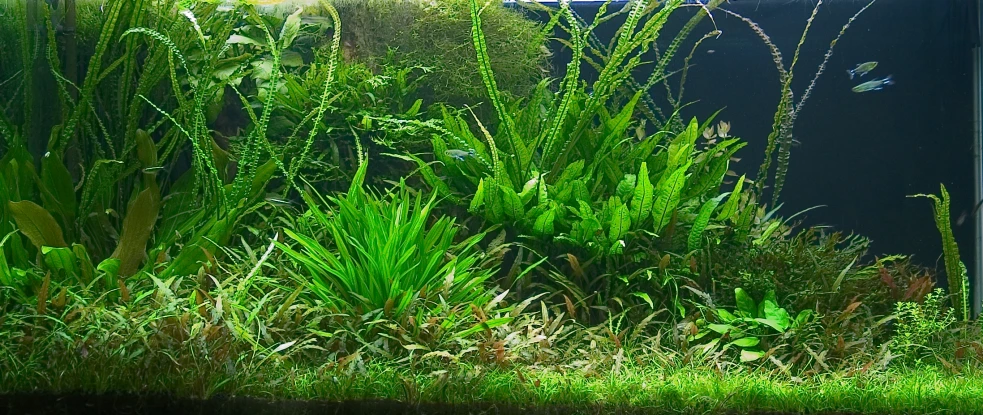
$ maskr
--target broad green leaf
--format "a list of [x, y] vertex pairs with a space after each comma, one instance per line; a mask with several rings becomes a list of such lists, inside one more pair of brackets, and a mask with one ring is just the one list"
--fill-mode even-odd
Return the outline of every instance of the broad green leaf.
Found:
[[60, 158], [49, 152], [41, 159], [42, 173], [41, 179], [44, 185], [41, 191], [42, 198], [48, 211], [60, 214], [64, 221], [63, 226], [72, 226], [77, 212], [77, 204], [73, 180], [69, 172]]
[[656, 191], [656, 195], [652, 213], [655, 224], [654, 229], [654, 233], [659, 233], [664, 227], [668, 225], [680, 201], [680, 197], [685, 186], [686, 178], [685, 174], [690, 164], [688, 163], [673, 172], [668, 179], [663, 182]]
[[631, 174], [626, 174], [622, 180], [619, 183], [616, 189], [616, 195], [620, 198], [627, 200], [634, 192], [637, 180], [635, 175]]
[[620, 239], [629, 232], [631, 225], [630, 213], [628, 207], [622, 203], [612, 214], [608, 236], [611, 241], [616, 241]]
[[800, 313], [795, 317], [794, 322], [794, 327], [800, 327], [804, 325], [813, 314], [813, 311], [809, 309], [798, 312]]
[[534, 192], [537, 188], [541, 177], [537, 174], [533, 178], [527, 181], [524, 185], [522, 190], [519, 194], [519, 198], [521, 199], [523, 205], [527, 204], [532, 198], [535, 194]]
[[585, 165], [585, 160], [578, 160], [574, 162], [569, 164], [561, 173], [559, 179], [555, 183], [556, 186], [559, 186], [576, 179], [580, 177]]
[[[755, 318], [754, 321], [765, 325], [770, 327], [778, 332], [783, 333], [788, 330], [788, 326], [779, 321], [771, 319], [765, 318]], [[780, 309], [783, 311], [785, 309]]]
[[22, 201], [18, 202], [8, 202], [8, 208], [16, 223], [20, 231], [40, 250], [43, 246], [58, 247], [67, 247], [63, 237], [62, 230], [49, 212], [40, 206], [30, 201]]
[[739, 142], [739, 139], [731, 139], [720, 143], [712, 148], [703, 153], [708, 158], [695, 169], [697, 177], [691, 178], [692, 184], [685, 195], [688, 197], [694, 197], [706, 194], [708, 192], [718, 190], [724, 179], [729, 168], [730, 158], [740, 149], [744, 147], [746, 143]]
[[119, 275], [125, 277], [133, 275], [147, 256], [147, 242], [152, 234], [153, 228], [156, 223], [160, 208], [160, 195], [156, 187], [151, 187], [140, 192], [129, 208], [124, 220], [118, 246], [111, 256], [120, 260]]
[[642, 162], [639, 172], [636, 179], [636, 185], [630, 203], [630, 216], [632, 221], [636, 226], [640, 226], [643, 220], [648, 217], [652, 209], [655, 190], [649, 179], [649, 174], [646, 162]]
[[300, 31], [301, 23], [301, 13], [303, 12], [303, 8], [298, 8], [297, 10], [286, 18], [279, 37], [279, 44], [280, 50], [285, 50], [291, 46]]
[[485, 178], [480, 179], [480, 180], [476, 191], [469, 206], [469, 212], [474, 213], [478, 213], [479, 209], [480, 209], [484, 202], [484, 194]]
[[237, 34], [232, 34], [226, 42], [228, 44], [245, 44], [258, 46], [262, 47], [266, 47], [266, 44], [249, 37]]
[[136, 133], [136, 144], [137, 156], [144, 168], [154, 167], [157, 166], [158, 160], [158, 156], [156, 146], [154, 142], [148, 133], [142, 129], [138, 129]]
[[721, 221], [732, 218], [736, 213], [741, 196], [741, 192], [745, 181], [745, 175], [742, 175], [737, 182], [733, 190], [730, 194], [728, 198], [722, 206], [716, 218], [717, 221]]
[[505, 217], [505, 213], [503, 197], [501, 188], [502, 186], [497, 184], [497, 182], [492, 179], [489, 184], [493, 184], [487, 188], [485, 197], [487, 209], [485, 210], [491, 215], [487, 218], [494, 222], [502, 221]]
[[737, 287], [739, 288], [735, 288], [735, 297], [737, 305], [737, 310], [749, 317], [754, 317], [757, 310], [757, 306], [754, 300], [747, 293], [743, 288]]
[[502, 204], [505, 215], [513, 219], [518, 219], [524, 216], [524, 206], [520, 197], [511, 187], [505, 186], [499, 186], [500, 190], [499, 194], [502, 196]]
[[286, 67], [291, 67], [295, 68], [304, 66], [304, 61], [302, 55], [295, 51], [289, 50], [285, 50], [282, 55], [281, 60], [281, 64]]
[[765, 243], [778, 228], [782, 223], [778, 220], [774, 220], [768, 224], [767, 228], [762, 233], [759, 237], [752, 241], [752, 245], [759, 246]]
[[723, 322], [728, 323], [732, 322], [737, 319], [737, 317], [733, 315], [733, 314], [726, 310], [721, 308], [722, 309], [717, 309], [717, 314], [718, 316]]
[[79, 268], [81, 280], [87, 284], [94, 278], [95, 270], [90, 257], [85, 247], [79, 244], [72, 244], [72, 251], [76, 258]]
[[556, 214], [556, 210], [553, 208], [549, 208], [537, 218], [534, 224], [534, 232], [542, 236], [549, 236], [553, 234], [554, 230], [554, 222]]
[[744, 337], [735, 340], [730, 343], [734, 345], [743, 348], [748, 348], [757, 346], [760, 342], [760, 339], [756, 337]]
[[574, 200], [579, 201], [591, 201], [592, 199], [589, 191], [587, 186], [583, 180], [577, 179], [572, 182], [572, 195]]
[[635, 292], [631, 294], [633, 295], [640, 298], [646, 302], [650, 307], [650, 308], [654, 309], [654, 304], [651, 298], [647, 293], [641, 292]]
[[699, 125], [695, 118], [692, 119], [687, 128], [670, 143], [668, 151], [668, 159], [667, 170], [674, 170], [679, 166], [683, 164], [683, 160], [690, 159], [696, 141], [700, 134], [699, 129]]
[[720, 202], [720, 198], [713, 198], [704, 203], [699, 212], [695, 220], [687, 239], [688, 245], [688, 250], [692, 252], [700, 248], [703, 233], [709, 223], [712, 214], [714, 210]]
[[64, 272], [64, 276], [74, 276], [79, 274], [76, 266], [76, 259], [72, 250], [66, 247], [55, 247], [43, 246], [41, 250], [44, 260], [46, 266], [50, 269]]
[[741, 362], [750, 362], [755, 361], [763, 357], [764, 353], [759, 351], [755, 351], [744, 349], [742, 349], [740, 359]]
[[538, 186], [537, 203], [540, 205], [546, 205], [549, 201], [549, 195], [546, 182], [541, 175]]
[[100, 272], [104, 273], [110, 276], [112, 280], [115, 280], [119, 275], [120, 260], [116, 258], [107, 258], [98, 264], [96, 269]]
[[734, 330], [735, 329], [732, 325], [726, 324], [707, 324], [707, 328], [719, 334], [725, 334]]

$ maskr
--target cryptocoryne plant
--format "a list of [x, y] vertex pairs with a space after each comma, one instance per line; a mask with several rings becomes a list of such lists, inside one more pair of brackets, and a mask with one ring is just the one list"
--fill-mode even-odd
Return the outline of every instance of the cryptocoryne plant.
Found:
[[[454, 242], [458, 229], [453, 218], [444, 215], [431, 222], [436, 194], [424, 201], [420, 192], [413, 196], [403, 181], [388, 197], [380, 197], [362, 187], [368, 163], [363, 161], [347, 194], [318, 201], [311, 194], [305, 194], [308, 210], [296, 228], [285, 232], [294, 241], [294, 245], [279, 244], [282, 250], [311, 276], [297, 276], [331, 311], [361, 315], [382, 310], [382, 316], [411, 329], [429, 320], [436, 314], [449, 311], [468, 311], [468, 307], [484, 308], [492, 299], [492, 292], [485, 288], [485, 281], [495, 272], [495, 268], [481, 267], [481, 252], [475, 248], [485, 233], [478, 233], [459, 243]], [[508, 317], [484, 323], [489, 327], [507, 323]]]

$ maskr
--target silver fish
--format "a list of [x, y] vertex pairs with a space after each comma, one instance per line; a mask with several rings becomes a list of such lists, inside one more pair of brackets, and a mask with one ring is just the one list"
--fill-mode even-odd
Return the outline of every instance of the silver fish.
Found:
[[862, 77], [877, 67], [878, 63], [877, 61], [869, 61], [857, 65], [856, 68], [847, 71], [851, 80], [856, 76]]
[[467, 151], [456, 149], [450, 149], [445, 151], [445, 155], [459, 161], [463, 161], [469, 157], [473, 157], [477, 154], [473, 148]]
[[885, 86], [892, 85], [895, 83], [893, 80], [891, 75], [881, 79], [877, 79], [865, 82], [852, 88], [852, 92], [861, 93], [871, 91], [875, 91], [883, 89]]

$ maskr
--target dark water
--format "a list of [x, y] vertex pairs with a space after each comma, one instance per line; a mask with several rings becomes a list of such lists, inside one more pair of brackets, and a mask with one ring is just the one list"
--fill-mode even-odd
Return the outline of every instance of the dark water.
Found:
[[[782, 196], [784, 216], [818, 205], [827, 206], [807, 213], [805, 221], [871, 237], [873, 254], [913, 254], [916, 262], [933, 267], [940, 262], [941, 244], [929, 200], [905, 197], [917, 193], [939, 193], [939, 183], [944, 183], [951, 194], [953, 221], [975, 205], [972, 155], [973, 131], [972, 50], [977, 40], [973, 2], [964, 0], [879, 0], [852, 24], [836, 48], [795, 126], [795, 139], [802, 143], [792, 149], [791, 162]], [[754, 176], [761, 161], [779, 97], [778, 73], [768, 48], [745, 22], [717, 11], [713, 16], [723, 36], [705, 41], [692, 60], [683, 101], [700, 100], [684, 111], [685, 117], [704, 117], [723, 107], [718, 119], [732, 122], [731, 133], [749, 142], [737, 155], [743, 159], [733, 170]], [[789, 64], [815, 0], [733, 0], [723, 7], [756, 21], [776, 44]], [[832, 0], [821, 5], [794, 72], [793, 89], [797, 98], [802, 94], [841, 27], [868, 1]], [[880, 91], [857, 94], [850, 89], [860, 82], [850, 81], [846, 71], [865, 61], [879, 61], [878, 67], [863, 80], [892, 75], [897, 84]], [[974, 263], [972, 218], [954, 229], [965, 264]], [[667, 39], [698, 9], [693, 8], [675, 15], [663, 33]], [[590, 21], [597, 10], [597, 3], [581, 3], [574, 9]], [[706, 19], [691, 36], [691, 42], [714, 28]], [[598, 35], [607, 42], [621, 22], [613, 21]], [[561, 50], [556, 59], [564, 63], [570, 57]], [[671, 69], [681, 68], [681, 58]], [[689, 53], [689, 44], [678, 55]], [[665, 93], [660, 85], [655, 94]]]

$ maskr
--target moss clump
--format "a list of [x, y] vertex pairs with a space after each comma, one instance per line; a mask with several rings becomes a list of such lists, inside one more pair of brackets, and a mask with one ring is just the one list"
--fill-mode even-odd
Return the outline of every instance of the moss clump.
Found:
[[[459, 105], [484, 100], [486, 93], [480, 77], [476, 76], [478, 66], [471, 38], [472, 25], [469, 12], [468, 0], [338, 0], [334, 2], [344, 23], [343, 36], [348, 57], [361, 60], [371, 65], [377, 64], [385, 58], [389, 49], [395, 49], [397, 58], [407, 63], [433, 69], [421, 85], [421, 91], [434, 101]], [[507, 8], [499, 2], [491, 2], [483, 9], [482, 20], [489, 51], [493, 51], [492, 64], [500, 90], [516, 96], [527, 96], [548, 71], [548, 51], [541, 24], [526, 17], [522, 11]]]

